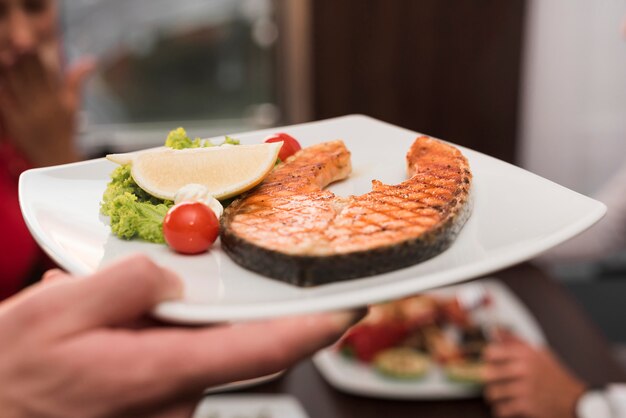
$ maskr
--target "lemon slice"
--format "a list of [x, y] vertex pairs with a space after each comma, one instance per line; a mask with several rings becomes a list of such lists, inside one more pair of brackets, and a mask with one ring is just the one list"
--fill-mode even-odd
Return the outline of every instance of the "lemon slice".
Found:
[[131, 174], [137, 185], [150, 194], [161, 199], [174, 200], [178, 190], [187, 185], [192, 183], [206, 186], [210, 194], [218, 199], [225, 199], [241, 193], [259, 184], [274, 167], [283, 142], [225, 147], [194, 148], [179, 150], [161, 148], [133, 153], [107, 155], [108, 159], [119, 164], [131, 164]]

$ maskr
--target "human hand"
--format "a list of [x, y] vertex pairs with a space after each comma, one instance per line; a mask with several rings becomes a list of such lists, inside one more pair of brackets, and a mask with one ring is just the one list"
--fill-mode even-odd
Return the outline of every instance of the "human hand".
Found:
[[57, 67], [46, 62], [39, 52], [32, 51], [21, 54], [9, 65], [4, 64], [0, 70], [0, 111], [6, 133], [11, 139], [16, 147], [36, 166], [45, 166], [70, 162], [78, 159], [74, 141], [77, 114], [80, 104], [81, 87], [84, 80], [96, 67], [92, 59], [83, 59], [63, 74], [59, 74]]
[[584, 383], [577, 378], [547, 349], [534, 347], [509, 334], [500, 333], [502, 341], [493, 343], [486, 348], [483, 354], [486, 365], [484, 371], [485, 389], [484, 396], [492, 406], [494, 415], [499, 418], [511, 417], [528, 418], [575, 418], [576, 403], [586, 389]]
[[326, 313], [251, 323], [187, 328], [146, 323], [146, 314], [158, 302], [178, 298], [181, 293], [181, 284], [173, 274], [139, 255], [98, 272], [85, 279], [75, 278], [58, 271], [46, 273], [45, 280], [0, 304], [0, 409], [4, 418], [31, 417], [189, 417], [206, 387], [266, 375], [279, 371], [338, 339], [345, 329], [363, 316], [355, 312]]

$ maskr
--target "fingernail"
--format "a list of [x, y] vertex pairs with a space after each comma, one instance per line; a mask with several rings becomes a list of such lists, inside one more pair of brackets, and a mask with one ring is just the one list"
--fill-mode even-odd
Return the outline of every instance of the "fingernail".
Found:
[[342, 330], [347, 329], [357, 323], [367, 315], [368, 311], [368, 307], [359, 308], [350, 310], [335, 312], [333, 315], [333, 319]]
[[59, 277], [65, 273], [62, 270], [58, 269], [54, 268], [56, 269], [51, 269], [47, 271], [42, 275], [42, 279], [40, 279], [44, 282], [47, 282], [55, 279]]

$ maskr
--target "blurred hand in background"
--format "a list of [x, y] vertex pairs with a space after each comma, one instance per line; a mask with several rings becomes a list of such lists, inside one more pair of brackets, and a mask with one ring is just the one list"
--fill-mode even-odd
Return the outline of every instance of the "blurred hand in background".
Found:
[[3, 139], [12, 143], [33, 166], [44, 166], [69, 162], [77, 160], [74, 139], [80, 102], [80, 92], [83, 81], [94, 68], [94, 61], [86, 58], [65, 71], [62, 64], [58, 26], [58, 2], [54, 0], [0, 0], [0, 113]]
[[490, 344], [484, 351], [485, 368], [484, 373], [485, 383], [485, 398], [491, 405], [495, 416], [499, 418], [511, 417], [522, 418], [576, 418], [576, 410], [577, 402], [586, 390], [585, 384], [576, 377], [546, 348], [534, 347], [510, 334], [500, 332], [498, 341]]

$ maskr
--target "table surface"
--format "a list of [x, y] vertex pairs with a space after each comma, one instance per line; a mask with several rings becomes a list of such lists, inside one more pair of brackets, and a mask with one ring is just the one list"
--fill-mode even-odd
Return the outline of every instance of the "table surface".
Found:
[[[607, 383], [626, 380], [626, 374], [612, 356], [610, 346], [605, 338], [561, 285], [530, 264], [522, 264], [489, 276], [499, 279], [509, 287], [530, 310], [536, 318], [548, 340], [549, 345], [576, 374], [592, 386], [601, 386]], [[300, 401], [311, 418], [340, 418], [357, 417], [362, 418], [388, 416], [396, 418], [409, 417], [448, 417], [452, 416], [475, 417], [491, 417], [489, 408], [481, 398], [448, 401], [404, 401], [375, 399], [342, 393], [332, 387], [323, 379], [309, 359], [294, 367], [277, 380], [238, 392], [260, 394], [285, 393], [293, 395]]]

